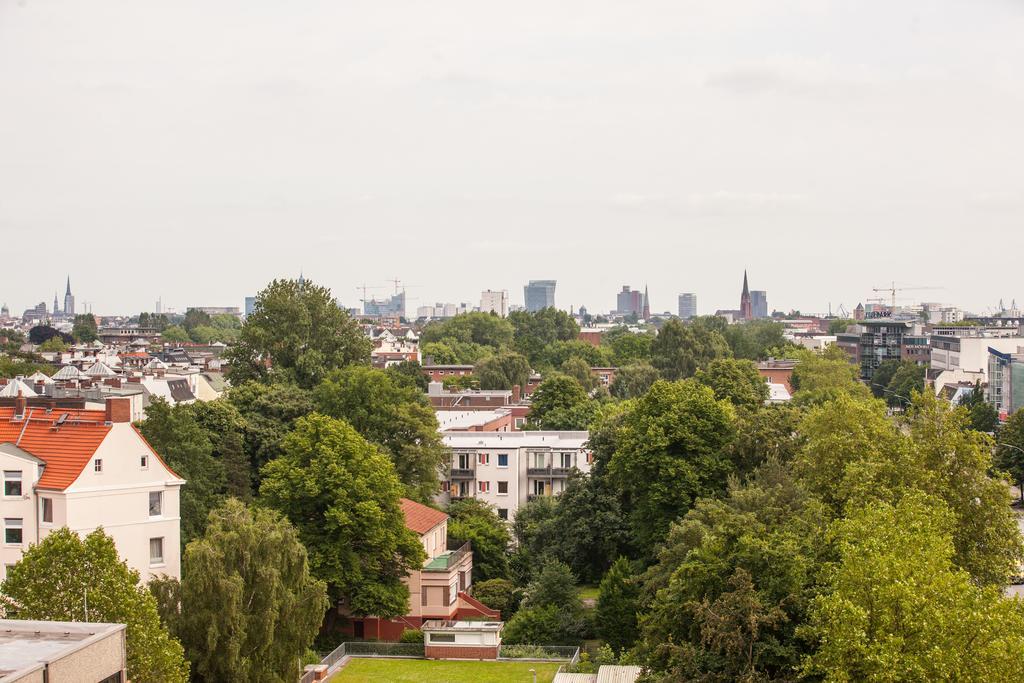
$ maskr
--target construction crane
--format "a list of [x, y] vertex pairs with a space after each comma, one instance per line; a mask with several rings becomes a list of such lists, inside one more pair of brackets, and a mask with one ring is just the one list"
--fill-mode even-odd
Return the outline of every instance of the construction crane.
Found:
[[381, 289], [379, 286], [368, 286], [364, 283], [363, 285], [356, 287], [356, 290], [362, 292], [362, 299], [359, 300], [364, 303], [368, 302], [367, 296], [367, 292], [371, 290]]
[[897, 297], [896, 294], [899, 291], [920, 290], [943, 289], [940, 287], [927, 286], [907, 287], [896, 287], [893, 280], [890, 287], [876, 288], [878, 287], [873, 288], [873, 292], [886, 292], [890, 293], [891, 299], [891, 306], [895, 310]]

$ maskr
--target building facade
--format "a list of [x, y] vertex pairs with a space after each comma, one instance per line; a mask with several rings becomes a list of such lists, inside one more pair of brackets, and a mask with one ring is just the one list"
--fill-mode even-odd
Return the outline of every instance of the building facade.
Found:
[[107, 398], [105, 410], [48, 409], [28, 406], [23, 398], [12, 407], [0, 407], [0, 463], [3, 475], [3, 543], [0, 547], [0, 579], [6, 576], [7, 566], [16, 563], [28, 547], [62, 526], [83, 536], [101, 526], [114, 541], [121, 558], [139, 573], [143, 583], [160, 574], [180, 578], [180, 527], [179, 494], [184, 481], [170, 469], [131, 423], [130, 401], [125, 398]]
[[767, 293], [763, 290], [752, 290], [750, 294], [751, 301], [752, 317], [756, 319], [768, 318], [768, 312]]
[[1014, 353], [1007, 353], [994, 348], [989, 348], [988, 365], [988, 384], [986, 388], [986, 401], [994, 407], [1002, 420], [1006, 419], [1011, 415], [1024, 407], [1024, 345]]
[[748, 284], [747, 273], [745, 270], [744, 275], [743, 284], [740, 303], [739, 314], [740, 319], [749, 320], [753, 318], [753, 310], [752, 301]]
[[643, 293], [638, 290], [633, 290], [629, 285], [623, 285], [622, 290], [617, 294], [616, 305], [616, 314], [624, 316], [632, 316], [641, 317], [643, 313], [644, 303], [644, 298]]
[[678, 300], [678, 314], [681, 319], [686, 320], [697, 316], [697, 296], [693, 293], [684, 293], [679, 295]]
[[447, 432], [442, 435], [443, 442], [451, 451], [451, 462], [447, 478], [443, 483], [444, 497], [449, 500], [472, 497], [480, 499], [496, 508], [501, 519], [512, 520], [519, 507], [535, 497], [556, 495], [564, 491], [569, 476], [574, 470], [589, 472], [592, 462], [592, 453], [587, 447], [588, 431], [526, 431], [497, 433], [465, 432]]
[[869, 381], [878, 367], [887, 360], [910, 361], [920, 365], [928, 364], [930, 357], [929, 337], [923, 333], [921, 324], [915, 321], [899, 320], [887, 317], [866, 319], [849, 328], [846, 333], [837, 335], [836, 345], [848, 352], [853, 362], [859, 365], [861, 378]]
[[547, 308], [551, 308], [555, 307], [555, 296], [556, 280], [531, 280], [528, 284], [524, 286], [524, 296], [525, 310], [528, 312], [535, 312]]
[[480, 311], [486, 313], [494, 313], [502, 317], [507, 317], [509, 311], [508, 290], [495, 291], [491, 290], [486, 290], [481, 293], [480, 307]]

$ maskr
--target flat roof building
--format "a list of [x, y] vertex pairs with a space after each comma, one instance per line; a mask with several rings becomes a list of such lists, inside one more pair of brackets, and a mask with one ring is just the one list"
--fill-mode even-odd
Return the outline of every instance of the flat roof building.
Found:
[[126, 680], [126, 655], [125, 624], [15, 620], [0, 620], [0, 683], [74, 683], [80, 681], [97, 681], [101, 683], [120, 683]]

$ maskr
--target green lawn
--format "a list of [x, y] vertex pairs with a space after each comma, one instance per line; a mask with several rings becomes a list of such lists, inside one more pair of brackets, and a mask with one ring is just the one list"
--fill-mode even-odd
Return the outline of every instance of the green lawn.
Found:
[[529, 669], [536, 669], [538, 683], [551, 683], [560, 663], [521, 662], [435, 661], [431, 660], [354, 658], [342, 670], [329, 679], [330, 683], [363, 683], [367, 682], [426, 683], [533, 683]]
[[591, 585], [581, 585], [578, 589], [578, 595], [581, 600], [590, 599], [596, 600], [599, 595], [599, 587]]

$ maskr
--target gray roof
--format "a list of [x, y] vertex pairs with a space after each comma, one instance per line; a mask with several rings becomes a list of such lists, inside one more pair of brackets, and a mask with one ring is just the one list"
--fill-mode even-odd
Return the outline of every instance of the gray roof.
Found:
[[58, 372], [53, 375], [53, 380], [63, 381], [81, 379], [87, 377], [81, 371], [80, 369], [72, 365], [64, 365]]

